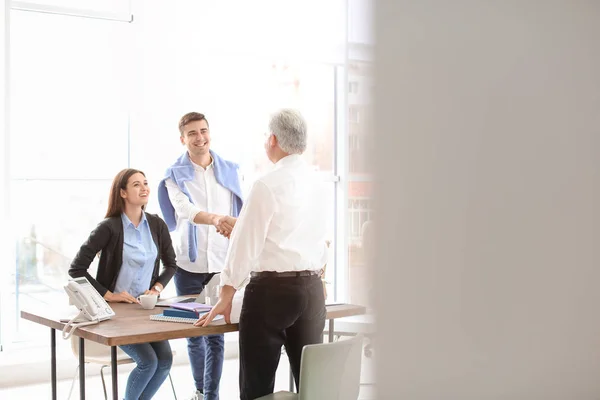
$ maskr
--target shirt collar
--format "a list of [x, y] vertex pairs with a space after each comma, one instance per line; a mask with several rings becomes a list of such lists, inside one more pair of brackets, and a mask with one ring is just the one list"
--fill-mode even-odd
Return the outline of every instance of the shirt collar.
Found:
[[211, 161], [209, 165], [205, 168], [199, 165], [194, 163], [189, 156], [189, 154], [188, 153], [188, 158], [190, 162], [194, 168], [195, 171], [200, 171], [198, 170], [205, 171], [206, 171], [214, 167], [214, 159], [211, 155]]
[[303, 163], [302, 155], [300, 154], [291, 154], [289, 155], [284, 157], [275, 163], [275, 168], [280, 168], [285, 166], [289, 166], [296, 165], [300, 163]]
[[[121, 216], [122, 221], [125, 227], [131, 227], [136, 228], [132, 222], [130, 220], [125, 213], [122, 213]], [[140, 222], [140, 225], [147, 223], [146, 213], [144, 211], [142, 214], [142, 218]]]

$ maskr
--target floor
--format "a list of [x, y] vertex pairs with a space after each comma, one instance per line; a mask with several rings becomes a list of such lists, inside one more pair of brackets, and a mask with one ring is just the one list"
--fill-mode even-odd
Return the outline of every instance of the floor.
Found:
[[[0, 399], [50, 399], [50, 383], [49, 383], [4, 388], [0, 388]], [[219, 397], [223, 400], [239, 399], [238, 378], [238, 359], [227, 359], [225, 361]], [[194, 391], [189, 364], [179, 364], [172, 368], [171, 373], [178, 400], [187, 400]], [[100, 376], [96, 375], [99, 367], [94, 365], [87, 368], [86, 372], [90, 374], [86, 382], [86, 400], [104, 399]], [[280, 365], [276, 378], [275, 391], [288, 389], [289, 381], [287, 358], [282, 354]], [[363, 357], [363, 370], [361, 382], [372, 382], [373, 372], [372, 359]], [[119, 367], [119, 391], [122, 398], [128, 373], [133, 366], [125, 365]], [[174, 399], [170, 384], [167, 380], [153, 399]], [[58, 399], [67, 399], [72, 380], [58, 381]], [[370, 400], [375, 399], [374, 386], [370, 385], [363, 385], [359, 396], [359, 400]], [[78, 383], [76, 382], [70, 399], [79, 399]], [[110, 377], [107, 377], [107, 382], [110, 399]]]

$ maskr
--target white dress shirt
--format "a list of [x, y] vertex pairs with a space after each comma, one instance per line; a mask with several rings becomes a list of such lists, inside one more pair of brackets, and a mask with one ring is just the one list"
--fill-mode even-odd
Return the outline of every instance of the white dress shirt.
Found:
[[[184, 182], [185, 187], [190, 194], [192, 201], [182, 192], [173, 180], [167, 179], [165, 183], [169, 197], [177, 216], [177, 227], [172, 233], [172, 239], [178, 266], [187, 271], [195, 273], [220, 272], [223, 268], [230, 240], [219, 234], [214, 226], [194, 223], [194, 218], [199, 211], [222, 215], [231, 215], [232, 203], [232, 192], [217, 183], [212, 162], [206, 169], [193, 163], [195, 172], [194, 180]], [[190, 261], [189, 254], [188, 231], [190, 227], [189, 222], [197, 226], [197, 243], [198, 253], [195, 262]]]
[[274, 169], [255, 182], [248, 196], [231, 236], [231, 241], [224, 268], [221, 274], [221, 285], [230, 285], [237, 289], [243, 286], [251, 271], [274, 271], [278, 272], [312, 270], [320, 270], [327, 261], [327, 248], [325, 242], [327, 238], [328, 211], [330, 207], [326, 185], [299, 155], [290, 155], [277, 162]]

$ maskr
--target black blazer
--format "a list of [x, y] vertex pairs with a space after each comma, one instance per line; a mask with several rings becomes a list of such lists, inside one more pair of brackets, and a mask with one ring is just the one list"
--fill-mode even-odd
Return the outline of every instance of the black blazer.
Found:
[[[86, 277], [103, 297], [108, 290], [114, 291], [117, 279], [122, 263], [124, 237], [122, 220], [120, 216], [105, 219], [92, 231], [87, 241], [83, 244], [72, 262], [68, 272], [71, 277]], [[145, 213], [153, 239], [157, 249], [157, 257], [154, 266], [150, 288], [159, 282], [165, 287], [177, 270], [176, 259], [171, 239], [166, 223], [157, 215]], [[96, 279], [92, 278], [87, 271], [94, 258], [101, 251]], [[164, 267], [159, 276], [159, 261], [162, 261]]]

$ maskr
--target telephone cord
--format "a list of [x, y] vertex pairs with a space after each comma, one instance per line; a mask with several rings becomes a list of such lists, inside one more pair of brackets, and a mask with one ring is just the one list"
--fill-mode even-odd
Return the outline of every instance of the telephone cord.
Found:
[[[73, 322], [84, 315], [83, 311], [80, 311], [79, 314], [66, 323], [62, 331], [62, 336], [65, 340], [69, 338], [78, 327], [96, 324], [99, 322], [98, 319], [92, 320], [94, 321], [89, 321], [77, 323]], [[71, 327], [70, 331], [68, 328]]]

